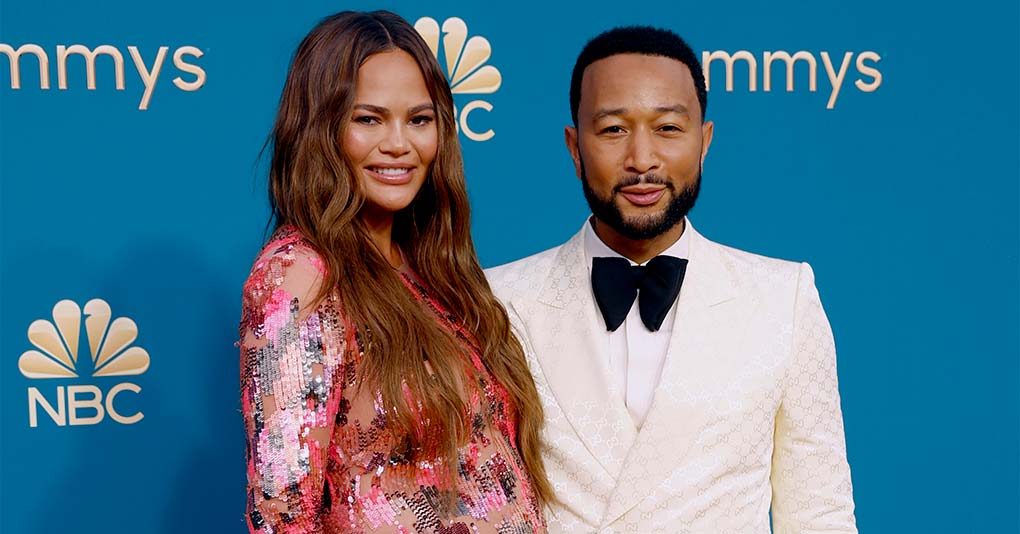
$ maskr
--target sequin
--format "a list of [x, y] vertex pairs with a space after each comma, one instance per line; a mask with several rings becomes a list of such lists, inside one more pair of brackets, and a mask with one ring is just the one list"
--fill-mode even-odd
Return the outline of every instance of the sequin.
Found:
[[467, 408], [472, 425], [469, 440], [460, 449], [454, 484], [444, 482], [442, 461], [413, 461], [407, 436], [387, 421], [385, 404], [379, 391], [355, 387], [364, 339], [342, 318], [339, 295], [335, 292], [313, 309], [302, 309], [302, 300], [314, 297], [309, 291], [324, 274], [324, 262], [293, 228], [285, 227], [275, 234], [256, 261], [245, 284], [240, 329], [242, 405], [247, 436], [248, 484], [247, 522], [252, 533], [265, 534], [394, 532], [412, 534], [545, 533], [545, 524], [515, 443], [516, 422], [509, 396], [482, 365], [478, 344], [464, 327], [429, 295], [428, 289], [411, 276], [404, 275], [405, 285], [464, 346], [480, 386]]

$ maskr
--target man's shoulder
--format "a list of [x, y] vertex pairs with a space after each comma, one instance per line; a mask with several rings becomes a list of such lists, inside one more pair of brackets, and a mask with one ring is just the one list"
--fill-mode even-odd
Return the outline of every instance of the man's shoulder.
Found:
[[810, 270], [809, 266], [802, 262], [773, 257], [740, 249], [705, 239], [703, 245], [712, 250], [720, 258], [732, 277], [741, 285], [752, 287], [787, 290], [795, 289], [805, 269]]
[[505, 300], [513, 295], [538, 293], [548, 276], [561, 249], [565, 245], [558, 245], [535, 254], [501, 265], [487, 269], [484, 272], [495, 295], [499, 298]]
[[756, 270], [785, 271], [796, 270], [800, 268], [801, 262], [787, 259], [770, 256], [742, 249], [727, 245], [706, 240], [711, 246], [715, 247], [718, 252], [739, 268], [743, 270]]

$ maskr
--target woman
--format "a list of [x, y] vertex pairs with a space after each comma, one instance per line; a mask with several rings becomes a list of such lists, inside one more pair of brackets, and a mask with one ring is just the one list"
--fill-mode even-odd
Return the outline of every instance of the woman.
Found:
[[291, 65], [273, 130], [270, 197], [277, 228], [257, 260], [245, 285], [241, 326], [242, 402], [247, 434], [249, 527], [254, 533], [341, 532], [545, 532], [540, 506], [552, 496], [538, 450], [542, 409], [521, 348], [512, 335], [506, 315], [486, 284], [470, 238], [467, 198], [448, 82], [424, 41], [407, 22], [390, 12], [343, 13], [324, 19], [302, 42]]

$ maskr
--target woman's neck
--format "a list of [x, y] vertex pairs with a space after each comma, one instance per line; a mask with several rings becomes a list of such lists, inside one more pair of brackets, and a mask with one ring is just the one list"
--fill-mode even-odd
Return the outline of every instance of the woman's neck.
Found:
[[399, 247], [392, 239], [393, 219], [393, 213], [376, 214], [362, 213], [362, 219], [366, 228], [369, 238], [378, 251], [393, 268], [399, 268], [403, 262]]

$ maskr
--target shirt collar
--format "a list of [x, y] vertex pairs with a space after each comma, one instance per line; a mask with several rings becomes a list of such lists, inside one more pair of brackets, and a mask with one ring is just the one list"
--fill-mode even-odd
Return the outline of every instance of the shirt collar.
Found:
[[[585, 224], [584, 239], [585, 260], [590, 274], [592, 259], [596, 257], [623, 257], [622, 255], [613, 250], [601, 240], [595, 232], [590, 219], [588, 224]], [[689, 259], [690, 235], [690, 221], [685, 217], [684, 220], [684, 230], [679, 239], [659, 255], [671, 256], [682, 259]], [[631, 261], [631, 265], [639, 265], [632, 261]]]

